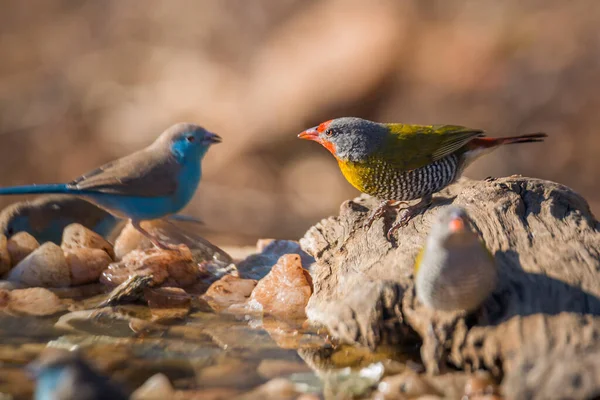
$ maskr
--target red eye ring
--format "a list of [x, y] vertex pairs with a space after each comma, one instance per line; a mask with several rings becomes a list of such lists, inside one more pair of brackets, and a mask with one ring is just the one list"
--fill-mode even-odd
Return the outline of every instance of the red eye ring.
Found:
[[195, 137], [191, 135], [189, 136], [187, 136], [186, 139], [188, 142], [193, 142], [195, 141]]
[[331, 137], [333, 135], [333, 131], [331, 129], [327, 129], [325, 132], [325, 134], [327, 137]]

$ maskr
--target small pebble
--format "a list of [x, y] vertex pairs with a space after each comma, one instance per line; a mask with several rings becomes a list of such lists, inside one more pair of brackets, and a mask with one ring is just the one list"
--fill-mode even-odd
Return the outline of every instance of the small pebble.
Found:
[[35, 250], [41, 246], [36, 239], [30, 234], [26, 232], [19, 232], [11, 236], [7, 241], [7, 249], [13, 266], [18, 264], [30, 254]]
[[0, 235], [0, 277], [6, 273], [10, 270], [11, 266], [11, 261], [10, 254], [8, 250], [7, 243], [8, 241], [5, 235]]
[[260, 280], [251, 295], [250, 303], [259, 303], [262, 307], [263, 311], [276, 315], [291, 317], [300, 317], [305, 316], [305, 308], [312, 293], [312, 280], [308, 272], [302, 268], [301, 257], [296, 254], [288, 254], [281, 257], [266, 277]]
[[130, 397], [131, 400], [164, 400], [173, 398], [174, 394], [174, 389], [167, 376], [161, 373], [157, 373], [146, 380]]
[[464, 395], [470, 398], [474, 398], [474, 396], [478, 396], [498, 394], [499, 390], [498, 386], [492, 376], [488, 372], [482, 371], [477, 371], [473, 376], [469, 377], [465, 384]]
[[0, 308], [5, 307], [10, 311], [17, 313], [38, 316], [45, 316], [55, 314], [66, 309], [66, 305], [55, 294], [48, 290], [43, 288], [31, 288], [27, 289], [19, 289], [10, 291], [0, 290]]
[[113, 286], [119, 285], [134, 275], [139, 275], [152, 276], [155, 285], [164, 284], [168, 286], [179, 287], [186, 287], [196, 282], [199, 273], [197, 264], [193, 260], [190, 250], [185, 246], [180, 246], [178, 251], [164, 250], [153, 248], [145, 250], [135, 250], [129, 253], [119, 262], [110, 264], [108, 268], [102, 273], [100, 280], [102, 283]]
[[64, 230], [61, 246], [65, 253], [75, 249], [84, 248], [104, 250], [113, 260], [115, 255], [112, 245], [106, 241], [103, 237], [82, 225], [77, 223], [74, 223], [67, 226]]
[[226, 275], [211, 285], [202, 297], [205, 299], [214, 310], [219, 311], [224, 309], [234, 304], [241, 304], [247, 301], [257, 284], [257, 280], [248, 279], [244, 279], [231, 275]]
[[105, 250], [96, 248], [83, 248], [71, 248], [65, 252], [66, 261], [69, 267], [71, 274], [71, 284], [74, 285], [96, 282], [102, 273], [112, 261], [111, 257]]
[[70, 286], [71, 282], [71, 276], [69, 267], [62, 249], [57, 245], [51, 242], [47, 242], [31, 253], [9, 272], [8, 276], [8, 280], [20, 282], [30, 286], [53, 287], [63, 287]]

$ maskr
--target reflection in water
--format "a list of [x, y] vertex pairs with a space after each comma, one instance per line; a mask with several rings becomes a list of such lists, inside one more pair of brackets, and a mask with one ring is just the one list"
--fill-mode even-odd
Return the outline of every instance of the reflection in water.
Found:
[[384, 349], [375, 354], [365, 349], [331, 343], [327, 336], [299, 321], [285, 321], [255, 315], [220, 313], [193, 308], [185, 318], [167, 318], [157, 321], [152, 309], [139, 305], [122, 306], [76, 311], [58, 317], [38, 318], [4, 315], [0, 317], [0, 392], [11, 393], [17, 398], [29, 398], [35, 385], [26, 375], [22, 368], [37, 357], [45, 346], [67, 349], [77, 348], [104, 373], [132, 392], [156, 373], [164, 373], [176, 391], [194, 392], [224, 388], [239, 394], [256, 389], [256, 394], [273, 389], [276, 385], [259, 387], [274, 378], [286, 378], [298, 393], [364, 393], [379, 381], [383, 373], [402, 371], [407, 357]]

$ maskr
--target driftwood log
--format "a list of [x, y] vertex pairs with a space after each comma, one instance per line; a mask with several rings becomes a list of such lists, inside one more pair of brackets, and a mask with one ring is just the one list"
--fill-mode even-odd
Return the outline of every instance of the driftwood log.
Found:
[[[378, 201], [365, 195], [342, 204], [339, 216], [325, 219], [309, 230], [301, 241], [302, 248], [316, 259], [311, 271], [315, 290], [306, 311], [312, 321], [322, 324], [343, 341], [374, 347], [383, 343], [397, 344], [415, 336], [422, 341], [421, 356], [428, 373], [441, 373], [449, 366], [465, 370], [487, 369], [499, 378], [506, 377], [506, 393], [522, 398], [532, 398], [544, 394], [540, 389], [549, 381], [555, 382], [552, 394], [564, 393], [568, 398], [589, 398], [600, 393], [600, 228], [584, 199], [567, 187], [552, 182], [515, 176], [481, 181], [463, 179], [436, 195], [432, 207], [398, 231], [395, 243], [390, 243], [384, 235], [396, 216], [394, 212], [375, 222], [369, 230], [363, 229], [364, 221]], [[414, 260], [439, 210], [453, 203], [463, 206], [468, 212], [488, 249], [494, 254], [501, 282], [479, 311], [471, 315], [431, 311], [418, 303], [414, 294], [413, 279]], [[577, 363], [578, 355], [585, 356], [586, 363]]]

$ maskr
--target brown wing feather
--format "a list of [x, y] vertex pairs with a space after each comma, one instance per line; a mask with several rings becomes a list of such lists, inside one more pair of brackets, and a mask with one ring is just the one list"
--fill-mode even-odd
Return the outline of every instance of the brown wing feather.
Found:
[[177, 181], [176, 177], [180, 167], [170, 153], [155, 152], [146, 149], [106, 164], [72, 181], [70, 185], [78, 189], [97, 192], [131, 196], [152, 197], [159, 197], [172, 195], [177, 190]]

